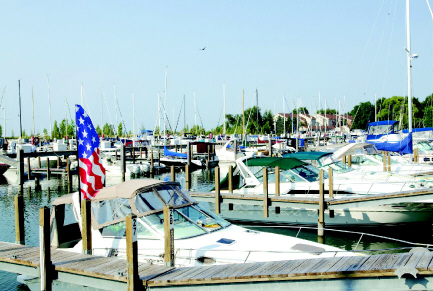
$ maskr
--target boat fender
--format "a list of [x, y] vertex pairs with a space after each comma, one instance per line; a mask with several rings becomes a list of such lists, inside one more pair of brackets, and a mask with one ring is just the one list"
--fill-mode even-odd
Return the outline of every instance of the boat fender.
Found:
[[37, 145], [41, 142], [40, 141], [39, 137], [35, 136], [37, 137], [32, 137], [32, 145]]

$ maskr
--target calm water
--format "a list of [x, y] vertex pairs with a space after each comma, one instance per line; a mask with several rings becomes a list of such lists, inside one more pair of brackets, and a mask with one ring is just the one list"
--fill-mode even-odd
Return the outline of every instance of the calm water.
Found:
[[[49, 181], [45, 179], [40, 181], [41, 188], [35, 190], [35, 185], [34, 181], [27, 181], [24, 185], [25, 223], [25, 237], [27, 245], [38, 246], [38, 209], [43, 206], [49, 206], [53, 199], [62, 195], [68, 193], [66, 179], [58, 179], [54, 178]], [[14, 215], [14, 195], [18, 194], [18, 191], [16, 175], [14, 170], [9, 170], [4, 176], [0, 176], [0, 210], [2, 221], [0, 224], [0, 241], [15, 242]], [[428, 228], [424, 227], [421, 229], [394, 229], [385, 228], [381, 229], [375, 228], [374, 233], [380, 234], [413, 242], [426, 243], [433, 243], [431, 232], [431, 223]], [[327, 232], [325, 243], [331, 245], [348, 250], [353, 250], [358, 243], [360, 236], [359, 234], [354, 234], [335, 232]], [[361, 241], [357, 247], [357, 250], [384, 249], [388, 248], [405, 247], [408, 245], [381, 238], [364, 235]], [[252, 229], [294, 236], [313, 241], [317, 241], [317, 236], [315, 230], [287, 228], [252, 226]], [[206, 191], [211, 189], [214, 184], [214, 171], [200, 170], [192, 173], [192, 188], [196, 190]], [[0, 272], [0, 290], [29, 290], [24, 286], [18, 284], [16, 280], [16, 274], [4, 272]], [[107, 182], [107, 186], [117, 184], [121, 182], [121, 177], [108, 177]], [[181, 172], [176, 174], [176, 180], [185, 186], [185, 179], [183, 173]], [[156, 179], [165, 180], [170, 180], [170, 173], [155, 176]], [[74, 176], [74, 191], [77, 191], [77, 180]], [[220, 176], [224, 176], [227, 170], [222, 167]], [[31, 187], [31, 193], [27, 191]]]

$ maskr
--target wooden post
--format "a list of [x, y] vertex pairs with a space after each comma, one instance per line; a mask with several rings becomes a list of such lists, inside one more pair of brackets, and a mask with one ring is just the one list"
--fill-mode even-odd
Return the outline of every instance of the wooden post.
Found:
[[142, 158], [142, 148], [140, 146], [140, 158]]
[[333, 198], [333, 170], [330, 166], [328, 169], [329, 185], [329, 198]]
[[269, 157], [272, 157], [272, 141], [270, 138], [268, 143], [269, 145]]
[[164, 265], [170, 267], [174, 267], [175, 263], [174, 252], [174, 230], [173, 225], [174, 221], [173, 214], [173, 207], [170, 205], [166, 205], [163, 207], [164, 227]]
[[348, 166], [351, 167], [352, 165], [352, 155], [349, 155], [348, 158]]
[[187, 144], [187, 165], [191, 165], [191, 154], [192, 156], [191, 149], [191, 145], [189, 141]]
[[234, 153], [235, 159], [236, 161], [237, 149], [237, 139], [235, 139], [234, 142]]
[[47, 164], [47, 178], [49, 181], [50, 177], [50, 170], [49, 159], [47, 156], [47, 162], [46, 160]]
[[160, 161], [160, 148], [158, 148], [158, 172], [161, 168]]
[[150, 169], [150, 173], [153, 174], [153, 167], [154, 169], [153, 165], [154, 163], [153, 154], [153, 150], [151, 147], [150, 152], [151, 156]]
[[120, 168], [122, 176], [122, 181], [125, 181], [126, 164], [125, 157], [125, 146], [122, 142], [120, 150], [120, 161], [121, 159]]
[[220, 190], [220, 170], [218, 165], [215, 169], [215, 213], [220, 214], [221, 201]]
[[174, 182], [175, 182], [175, 167], [173, 166], [171, 166], [171, 181]]
[[276, 166], [275, 169], [275, 196], [280, 196], [280, 170], [279, 166]]
[[31, 170], [30, 161], [30, 157], [27, 157], [28, 172], [28, 180], [30, 180], [31, 176]]
[[210, 146], [208, 143], [207, 148], [207, 160], [209, 163], [210, 159]]
[[228, 181], [229, 187], [228, 185], [229, 189], [229, 193], [233, 193], [233, 166], [230, 165], [229, 167], [228, 176]]
[[318, 235], [319, 237], [323, 237], [324, 235], [324, 229], [325, 225], [324, 218], [324, 193], [323, 174], [323, 169], [321, 169], [319, 173], [319, 209], [318, 228]]
[[132, 151], [133, 164], [135, 164], [135, 148], [133, 148]]
[[269, 209], [268, 200], [268, 172], [267, 167], [264, 167], [263, 170], [263, 213], [264, 217], [269, 217], [269, 212], [268, 214]]
[[179, 145], [175, 144], [175, 152], [178, 152], [178, 146]]
[[132, 291], [139, 290], [140, 282], [139, 283], [138, 262], [138, 257], [137, 234], [137, 218], [135, 214], [130, 213], [125, 217], [126, 229], [126, 244], [127, 266], [127, 290]]
[[40, 156], [37, 157], [38, 161], [38, 167], [40, 170], [41, 166], [41, 160]]
[[82, 227], [82, 250], [83, 254], [92, 254], [92, 243], [91, 222], [91, 204], [90, 200], [86, 199], [82, 199], [81, 201], [81, 205]]
[[118, 154], [116, 149], [115, 151], [115, 159], [117, 162], [118, 158]]
[[17, 169], [18, 183], [21, 187], [22, 188], [23, 183], [24, 185], [24, 153], [23, 149], [19, 149], [17, 153], [17, 163], [18, 161]]
[[387, 171], [386, 162], [386, 157], [387, 156], [383, 155], [383, 171], [386, 172]]
[[52, 277], [51, 276], [52, 268], [50, 259], [51, 259], [50, 234], [50, 211], [48, 207], [45, 206], [39, 209], [39, 236], [40, 258], [40, 282], [41, 290], [47, 291], [51, 291], [52, 289], [51, 281]]
[[72, 183], [72, 177], [70, 173], [70, 161], [68, 156], [66, 162], [67, 179], [68, 187], [68, 191], [71, 192], [71, 188], [70, 190]]
[[190, 183], [191, 183], [190, 179], [191, 179], [189, 167], [189, 165], [185, 165], [185, 176], [186, 190], [189, 191], [191, 187]]
[[346, 164], [346, 156], [343, 156], [343, 164]]
[[16, 238], [15, 243], [18, 244], [24, 245], [25, 243], [25, 238], [24, 217], [24, 202], [22, 193], [14, 196], [15, 217], [15, 228]]
[[61, 157], [57, 156], [57, 168], [60, 168], [60, 158]]
[[391, 156], [389, 152], [388, 153], [387, 157], [388, 155], [388, 172], [391, 172]]

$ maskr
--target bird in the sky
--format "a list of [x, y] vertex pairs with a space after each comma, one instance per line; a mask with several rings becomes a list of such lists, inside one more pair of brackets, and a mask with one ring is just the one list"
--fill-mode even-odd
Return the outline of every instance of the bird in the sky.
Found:
[[201, 49], [198, 50], [205, 50], [207, 48], [205, 47]]

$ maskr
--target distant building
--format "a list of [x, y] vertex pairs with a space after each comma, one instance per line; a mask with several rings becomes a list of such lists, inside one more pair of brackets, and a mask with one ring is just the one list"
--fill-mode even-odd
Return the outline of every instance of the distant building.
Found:
[[[336, 131], [350, 132], [350, 127], [353, 123], [353, 119], [351, 115], [328, 114], [314, 114], [312, 115], [299, 113], [300, 129], [302, 131], [324, 131], [325, 129], [331, 131], [338, 130]], [[275, 125], [279, 117], [285, 118], [286, 120], [289, 118], [298, 119], [298, 114], [292, 114], [288, 113], [284, 114], [282, 113], [278, 113], [273, 116], [274, 123]], [[291, 132], [291, 128], [286, 128], [286, 132]]]

